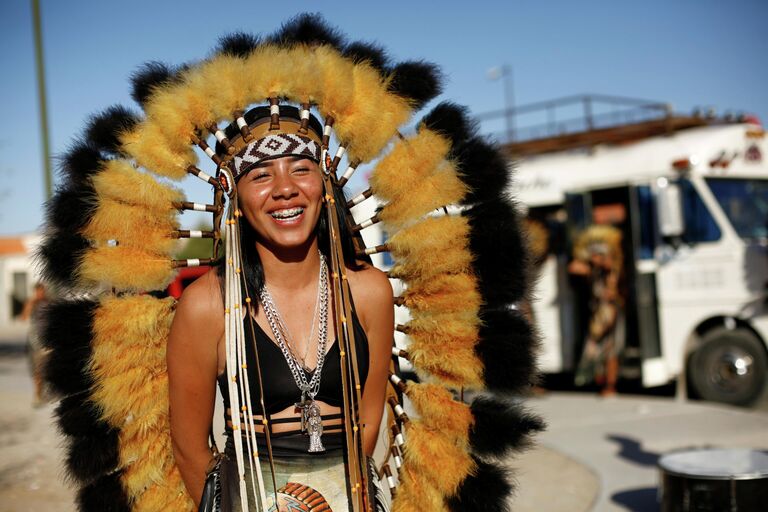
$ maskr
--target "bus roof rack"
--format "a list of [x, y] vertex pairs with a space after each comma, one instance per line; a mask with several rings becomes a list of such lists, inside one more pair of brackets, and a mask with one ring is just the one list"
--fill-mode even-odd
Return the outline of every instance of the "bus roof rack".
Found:
[[706, 125], [738, 122], [742, 116], [729, 116], [718, 120], [713, 109], [697, 110], [690, 115], [676, 114], [670, 104], [639, 99], [593, 94], [583, 94], [564, 97], [482, 114], [475, 117], [480, 123], [507, 118], [507, 133], [505, 137], [497, 137], [507, 140], [502, 145], [504, 152], [511, 156], [517, 157], [565, 150], [589, 148], [599, 144], [622, 144], [659, 135], [669, 134], [686, 129]]

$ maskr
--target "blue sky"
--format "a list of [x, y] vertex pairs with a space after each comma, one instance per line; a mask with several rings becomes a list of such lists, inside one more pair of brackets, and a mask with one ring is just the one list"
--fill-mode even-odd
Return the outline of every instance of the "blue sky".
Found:
[[[751, 112], [768, 122], [768, 31], [768, 2], [756, 0], [578, 1], [493, 1], [489, 0], [426, 2], [297, 1], [267, 2], [258, 0], [225, 2], [134, 0], [130, 2], [41, 0], [51, 143], [54, 154], [63, 152], [88, 115], [116, 102], [132, 106], [127, 76], [147, 59], [178, 63], [205, 57], [219, 36], [238, 29], [255, 33], [270, 32], [297, 12], [320, 12], [350, 38], [382, 43], [396, 60], [420, 58], [439, 63], [448, 80], [442, 99], [453, 99], [479, 113], [504, 107], [502, 83], [487, 80], [487, 69], [505, 63], [513, 66], [516, 104], [522, 104], [580, 93], [601, 93], [671, 102], [677, 111], [688, 112], [698, 106], [713, 106], [720, 112], [730, 110]], [[5, 73], [0, 83], [0, 236], [34, 231], [42, 221], [43, 186], [30, 3], [25, 0], [3, 0], [0, 21], [0, 62]], [[206, 199], [205, 189], [184, 186], [192, 199]], [[503, 129], [489, 124], [487, 130]]]

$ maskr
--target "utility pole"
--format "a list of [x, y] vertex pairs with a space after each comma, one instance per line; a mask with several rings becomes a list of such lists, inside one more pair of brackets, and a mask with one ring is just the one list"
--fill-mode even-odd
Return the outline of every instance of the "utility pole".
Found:
[[490, 80], [494, 80], [503, 79], [504, 95], [504, 112], [506, 121], [507, 143], [514, 142], [515, 134], [514, 107], [514, 102], [513, 69], [511, 65], [505, 64], [492, 68], [488, 70], [487, 75]]
[[39, 4], [39, 0], [31, 0], [35, 46], [36, 67], [38, 82], [38, 91], [43, 162], [46, 199], [50, 199], [52, 195], [53, 184], [52, 183], [52, 172], [51, 168], [49, 136], [45, 79], [42, 36], [40, 9]]

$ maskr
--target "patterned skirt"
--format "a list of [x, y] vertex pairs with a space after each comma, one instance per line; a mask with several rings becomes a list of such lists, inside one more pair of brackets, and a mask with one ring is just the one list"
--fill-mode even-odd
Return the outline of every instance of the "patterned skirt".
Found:
[[[267, 498], [267, 512], [278, 511], [275, 501], [275, 484], [278, 490], [279, 510], [331, 512], [346, 512], [350, 510], [347, 492], [345, 464], [342, 450], [335, 450], [320, 454], [298, 454], [293, 457], [274, 457], [275, 481], [273, 485], [271, 468], [267, 456], [262, 457], [260, 462]], [[222, 480], [222, 512], [242, 512], [240, 493], [240, 487], [235, 454], [232, 443], [228, 442], [221, 470]], [[261, 512], [257, 478], [255, 468], [253, 472], [253, 480], [256, 484], [255, 492], [252, 484], [250, 467], [246, 460], [245, 476], [249, 512]]]

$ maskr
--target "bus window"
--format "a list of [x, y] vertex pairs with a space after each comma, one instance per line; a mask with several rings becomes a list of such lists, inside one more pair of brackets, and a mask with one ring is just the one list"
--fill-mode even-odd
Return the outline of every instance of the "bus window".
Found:
[[689, 244], [693, 244], [703, 242], [712, 242], [718, 240], [721, 236], [721, 232], [716, 222], [695, 189], [692, 183], [688, 180], [682, 179], [679, 183], [681, 191], [681, 196], [685, 226], [685, 232], [683, 236], [683, 241]]
[[657, 230], [657, 224], [655, 200], [650, 186], [637, 186], [637, 195], [639, 215], [640, 234], [639, 255], [639, 259], [650, 259], [654, 258], [654, 253], [658, 235]]

